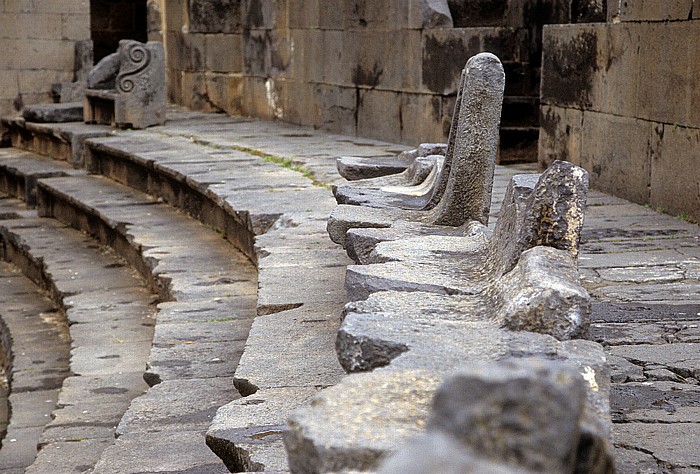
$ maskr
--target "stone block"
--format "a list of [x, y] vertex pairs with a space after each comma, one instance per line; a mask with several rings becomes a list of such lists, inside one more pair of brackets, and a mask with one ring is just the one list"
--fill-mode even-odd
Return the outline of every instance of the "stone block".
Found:
[[[0, 69], [0, 99], [15, 99], [19, 93], [19, 83], [18, 78], [19, 72], [16, 70], [12, 70], [8, 69]], [[2, 44], [2, 40], [0, 40], [0, 47]]]
[[351, 72], [350, 81], [356, 86], [398, 91], [406, 89], [415, 90], [420, 86], [418, 74], [409, 72], [418, 70], [421, 53], [421, 41], [419, 32], [411, 30], [388, 31], [368, 31], [354, 34], [358, 47], [356, 59], [356, 63], [348, 62], [347, 66]]
[[193, 33], [241, 33], [243, 20], [242, 15], [242, 0], [188, 0], [187, 9], [189, 21], [189, 31]]
[[482, 47], [479, 35], [480, 30], [460, 29], [438, 29], [424, 31], [422, 37], [422, 56], [420, 73], [421, 77], [422, 90], [426, 90], [436, 94], [454, 94], [459, 83], [460, 73], [468, 58], [480, 52]]
[[62, 38], [61, 29], [62, 19], [60, 15], [20, 13], [4, 13], [2, 20], [2, 31], [1, 35], [3, 39], [37, 39], [56, 40]]
[[439, 95], [425, 94], [413, 94], [405, 93], [401, 95], [401, 142], [406, 143], [416, 143], [422, 141], [431, 141], [436, 142], [445, 141], [445, 136], [443, 126], [443, 118], [444, 112], [442, 108], [442, 100]]
[[243, 29], [264, 29], [269, 30], [280, 27], [277, 24], [277, 16], [280, 12], [280, 8], [274, 0], [243, 0], [241, 8], [242, 8], [241, 15]]
[[68, 0], [55, 0], [39, 2], [28, 2], [21, 0], [9, 0], [5, 2], [5, 11], [10, 12], [37, 13], [42, 14], [89, 14], [90, 8], [90, 2], [87, 0], [80, 0], [76, 1]]
[[[39, 70], [43, 69], [56, 70], [73, 70], [74, 60], [74, 43], [70, 41], [63, 41], [59, 42], [47, 40], [31, 39], [4, 39], [0, 42], [0, 46], [5, 51], [13, 51], [13, 54], [0, 56], [0, 69], [31, 70]], [[47, 88], [50, 88], [50, 84], [47, 84]]]
[[369, 138], [382, 139], [388, 140], [392, 138], [401, 136], [401, 124], [400, 119], [401, 109], [401, 94], [396, 92], [362, 88], [358, 92], [357, 127], [357, 131], [358, 135]]
[[581, 166], [590, 172], [591, 186], [601, 190], [613, 193], [617, 196], [642, 204], [649, 202], [651, 162], [658, 152], [657, 138], [659, 133], [652, 122], [593, 112], [584, 112], [581, 143], [587, 145], [581, 149]]
[[408, 25], [410, 10], [410, 2], [405, 0], [388, 0], [380, 2], [364, 0], [349, 0], [345, 2], [345, 29], [366, 31], [371, 30], [381, 30], [386, 31], [399, 30], [404, 28]]
[[541, 101], [546, 104], [574, 107], [585, 109], [592, 107], [594, 103], [594, 93], [597, 86], [599, 65], [598, 58], [598, 37], [596, 33], [601, 28], [594, 25], [546, 25], [543, 31], [542, 79], [541, 86]]
[[320, 80], [324, 83], [342, 85], [353, 85], [353, 73], [359, 60], [360, 48], [360, 33], [355, 31], [331, 30], [323, 30], [321, 33], [320, 51], [322, 67]]
[[[633, 117], [637, 116], [639, 82], [635, 78], [642, 72], [639, 51], [639, 47], [643, 37], [642, 28], [635, 25], [625, 24], [618, 25], [607, 25], [603, 28], [597, 28], [600, 83], [596, 84], [600, 89], [594, 106], [594, 110], [612, 114]], [[644, 70], [648, 69], [645, 64]]]
[[218, 34], [214, 35], [205, 35], [205, 66], [207, 71], [212, 72], [227, 72], [238, 73], [242, 72], [242, 55], [243, 51], [242, 42], [242, 35], [238, 34]]
[[584, 112], [577, 109], [546, 105], [542, 105], [540, 116], [540, 129], [538, 153], [538, 160], [541, 166], [549, 166], [556, 160], [565, 160], [582, 167], [582, 147], [581, 142], [583, 135], [583, 120]]
[[331, 6], [324, 3], [319, 4], [318, 21], [318, 27], [323, 30], [336, 30], [343, 31], [345, 22], [345, 9], [337, 3], [348, 3], [346, 2], [336, 2], [336, 4]]
[[[328, 84], [314, 84], [315, 102], [318, 107], [318, 117], [316, 123], [308, 125], [317, 125], [326, 130], [336, 133], [348, 135], [356, 135], [355, 113], [356, 101], [358, 92], [355, 88], [339, 86]], [[298, 98], [303, 101], [304, 97]]]
[[651, 180], [650, 203], [653, 208], [662, 208], [668, 213], [674, 215], [684, 214], [696, 222], [700, 222], [700, 169], [698, 165], [698, 150], [700, 150], [700, 129], [680, 127], [667, 124], [656, 124], [654, 130], [658, 135], [660, 131], [660, 148], [651, 160]]
[[169, 0], [164, 2], [164, 15], [165, 21], [164, 28], [166, 32], [176, 32], [181, 33], [182, 29], [185, 24], [186, 10], [186, 6], [189, 0]]
[[465, 446], [473, 449], [486, 457], [537, 472], [553, 473], [574, 472], [579, 442], [580, 424], [572, 421], [582, 419], [586, 397], [586, 386], [576, 367], [559, 361], [511, 360], [498, 363], [474, 363], [458, 371], [443, 382], [436, 392], [428, 429], [446, 433]]
[[65, 40], [84, 40], [90, 38], [90, 15], [86, 13], [87, 14], [61, 15], [61, 38]]
[[416, 29], [431, 28], [451, 28], [454, 26], [451, 12], [447, 0], [413, 0], [409, 2], [409, 9], [410, 25]]
[[322, 3], [320, 0], [289, 0], [288, 17], [288, 25], [290, 29], [315, 29], [319, 28], [319, 14]]
[[[690, 75], [697, 65], [688, 63], [691, 54], [697, 57], [697, 51], [692, 52], [688, 49], [698, 44], [695, 36], [700, 35], [700, 22], [683, 22], [681, 23], [657, 23], [645, 25], [640, 40], [640, 61], [637, 117], [658, 122], [685, 125], [690, 113], [691, 93], [696, 87], [696, 78]], [[674, 91], [670, 95], [667, 91]]]
[[662, 2], [655, 0], [636, 0], [630, 1], [608, 2], [608, 19], [615, 21], [627, 22], [650, 21], [666, 21], [689, 20], [693, 11], [693, 0], [669, 0]]

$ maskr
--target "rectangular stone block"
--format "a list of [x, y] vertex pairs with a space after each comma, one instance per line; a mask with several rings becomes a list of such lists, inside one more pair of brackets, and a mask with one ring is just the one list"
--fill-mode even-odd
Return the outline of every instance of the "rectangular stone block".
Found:
[[0, 55], [0, 69], [61, 69], [72, 70], [74, 66], [74, 42], [68, 41], [59, 41], [32, 39], [4, 39], [0, 41], [0, 51], [12, 51], [12, 54], [4, 54]]
[[401, 126], [400, 122], [401, 112], [401, 94], [391, 91], [362, 88], [359, 92], [357, 130], [357, 134], [363, 137], [385, 140], [391, 140], [401, 136]]
[[288, 24], [290, 29], [314, 29], [319, 27], [319, 16], [320, 6], [326, 3], [319, 0], [288, 0]]
[[460, 79], [461, 71], [470, 57], [480, 52], [482, 45], [478, 30], [459, 28], [454, 29], [447, 29], [425, 30], [422, 36], [421, 90], [437, 94], [455, 94]]
[[39, 14], [21, 13], [5, 13], [0, 19], [0, 36], [4, 38], [25, 39], [61, 39], [61, 23], [62, 17], [59, 15]]
[[359, 50], [356, 64], [347, 64], [351, 69], [351, 78], [352, 84], [374, 88], [394, 90], [419, 90], [421, 85], [418, 71], [421, 63], [422, 53], [422, 45], [420, 32], [416, 30], [404, 30], [393, 31], [367, 31], [358, 35], [359, 43]]
[[61, 37], [65, 40], [82, 40], [90, 38], [90, 14], [75, 14], [73, 15], [61, 15]]
[[692, 75], [695, 69], [696, 64], [688, 64], [691, 57], [697, 58], [699, 53], [688, 49], [697, 45], [697, 37], [700, 33], [700, 22], [683, 22], [681, 23], [657, 23], [644, 25], [640, 38], [640, 59], [638, 105], [638, 117], [654, 121], [682, 125], [688, 125], [687, 121], [689, 116], [692, 93], [697, 87], [697, 78]]
[[321, 36], [320, 53], [322, 66], [321, 70], [322, 74], [321, 79], [324, 83], [348, 86], [352, 84], [353, 70], [357, 63], [360, 52], [359, 37], [360, 33], [355, 31], [333, 30], [321, 30]]
[[636, 21], [664, 21], [689, 20], [693, 9], [693, 0], [666, 0], [662, 1], [656, 0], [617, 0], [608, 2], [608, 15], [609, 21], [631, 22]]
[[657, 131], [653, 123], [637, 119], [584, 111], [581, 156], [581, 166], [590, 173], [591, 186], [605, 192], [642, 204], [649, 203], [651, 163], [658, 153], [658, 144]]
[[274, 0], [243, 0], [241, 8], [242, 25], [244, 29], [265, 29], [270, 30], [277, 27], [276, 23], [278, 11], [278, 7]]
[[87, 0], [46, 0], [40, 1], [18, 0], [4, 0], [4, 11], [8, 13], [28, 13], [51, 14], [74, 14], [76, 13], [89, 14], [90, 10], [90, 2]]
[[164, 27], [167, 32], [181, 32], [182, 28], [185, 24], [186, 6], [187, 0], [168, 0], [163, 3]]
[[700, 129], [683, 127], [667, 124], [655, 124], [656, 135], [660, 137], [660, 148], [658, 153], [651, 161], [651, 190], [650, 203], [653, 208], [661, 208], [666, 212], [672, 215], [683, 215], [689, 217], [695, 222], [700, 222]]
[[356, 131], [355, 117], [356, 101], [358, 92], [355, 88], [326, 84], [317, 84], [314, 86], [315, 92], [315, 98], [318, 108], [318, 123], [321, 128], [336, 133], [350, 135], [355, 135]]
[[576, 107], [584, 109], [589, 108], [593, 105], [598, 81], [599, 59], [598, 34], [602, 28], [589, 24], [587, 25], [546, 25], [543, 30], [543, 49], [542, 64], [541, 97], [542, 102], [547, 104]]
[[56, 83], [72, 81], [74, 75], [72, 71], [65, 71], [41, 69], [37, 70], [33, 69], [19, 70], [19, 83], [21, 87], [22, 95], [31, 92], [37, 92], [44, 93], [50, 91], [52, 84]]
[[413, 19], [415, 24], [418, 24], [411, 14], [411, 2], [406, 0], [386, 0], [382, 1], [370, 0], [347, 0], [345, 3], [345, 28], [349, 29], [390, 31], [400, 30], [409, 27], [409, 19]]
[[448, 138], [444, 135], [443, 120], [442, 101], [440, 95], [424, 94], [413, 94], [405, 93], [401, 95], [400, 121], [401, 125], [401, 143], [414, 144], [429, 142], [446, 142]]
[[182, 98], [182, 78], [183, 72], [179, 70], [171, 69], [166, 69], [166, 90], [167, 94], [168, 102], [175, 103], [182, 103], [181, 96]]
[[291, 41], [294, 46], [294, 59], [291, 63], [286, 76], [297, 81], [314, 82], [319, 81], [323, 76], [323, 66], [322, 62], [317, 60], [318, 51], [322, 48], [323, 32], [319, 30], [299, 29], [290, 30]]
[[189, 31], [195, 33], [242, 33], [242, 0], [188, 0], [187, 9], [189, 21]]
[[18, 70], [0, 69], [0, 99], [15, 99], [19, 92]]
[[583, 132], [582, 126], [584, 113], [580, 110], [547, 105], [542, 105], [540, 111], [540, 128], [538, 148], [538, 161], [543, 168], [550, 166], [555, 160], [563, 160], [581, 166], [581, 143]]
[[238, 34], [217, 34], [213, 35], [205, 35], [206, 67], [206, 71], [217, 72], [242, 72], [243, 68], [242, 61], [243, 52], [242, 39], [242, 35]]
[[601, 80], [595, 84], [599, 87], [599, 94], [594, 94], [595, 100], [594, 109], [601, 112], [632, 117], [637, 116], [638, 77], [640, 73], [639, 45], [643, 37], [642, 31], [637, 25], [629, 24], [619, 24], [615, 25], [607, 25], [603, 28], [597, 29], [598, 43], [599, 69], [597, 73]]

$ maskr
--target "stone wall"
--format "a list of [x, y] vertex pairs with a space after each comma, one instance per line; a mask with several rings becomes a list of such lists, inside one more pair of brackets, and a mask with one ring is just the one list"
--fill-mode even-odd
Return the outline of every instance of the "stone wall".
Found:
[[700, 221], [700, 90], [697, 79], [700, 75], [700, 2], [696, 0], [670, 0], [662, 2], [649, 0], [621, 0], [608, 4], [608, 22], [601, 24], [546, 26], [544, 30], [544, 48], [541, 93], [541, 129], [538, 159], [545, 165], [556, 159], [566, 159], [590, 171], [592, 185], [602, 190], [654, 208]]
[[51, 86], [54, 83], [74, 81], [74, 69], [75, 41], [90, 39], [90, 8], [88, 0], [4, 0], [0, 5], [0, 116], [12, 114], [21, 109], [24, 104], [51, 102]]
[[452, 111], [459, 72], [469, 57], [481, 51], [489, 51], [498, 55], [506, 67], [508, 96], [538, 96], [538, 71], [529, 69], [531, 33], [531, 0], [482, 0], [484, 8], [498, 4], [497, 18], [479, 19], [469, 17], [470, 12], [459, 10], [459, 0], [449, 2], [461, 27], [455, 28], [450, 11], [427, 8], [442, 2], [421, 0], [174, 0], [166, 2], [164, 14], [170, 100], [196, 109], [224, 111], [230, 113], [277, 119], [338, 132], [407, 143], [445, 140]]

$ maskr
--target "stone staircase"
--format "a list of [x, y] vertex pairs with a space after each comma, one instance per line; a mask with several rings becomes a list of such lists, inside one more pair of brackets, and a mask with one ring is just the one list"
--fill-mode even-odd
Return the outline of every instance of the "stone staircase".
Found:
[[[403, 147], [371, 140], [320, 133], [279, 124], [170, 108], [166, 125], [142, 131], [111, 132], [108, 128], [78, 124], [33, 124], [16, 119], [3, 122], [12, 131], [13, 148], [0, 150], [0, 251], [7, 262], [0, 267], [0, 313], [6, 325], [0, 333], [10, 359], [12, 416], [0, 453], [0, 472], [177, 472], [202, 473], [289, 470], [281, 435], [291, 414], [324, 388], [338, 384], [345, 374], [338, 362], [334, 345], [346, 296], [344, 286], [347, 256], [327, 238], [326, 221], [335, 204], [328, 185], [339, 181], [334, 162], [337, 156], [395, 156]], [[621, 473], [672, 465], [670, 472], [693, 472], [700, 464], [694, 449], [668, 449], [668, 438], [688, 447], [700, 433], [695, 416], [697, 400], [698, 227], [592, 191], [589, 199], [580, 266], [586, 288], [595, 298], [591, 333], [605, 346], [613, 364], [612, 410]], [[494, 189], [503, 189], [513, 173], [533, 170], [532, 166], [497, 167]], [[36, 212], [16, 197], [38, 204]], [[27, 327], [9, 324], [12, 314]], [[502, 195], [493, 192], [496, 208]]]
[[[344, 300], [342, 288], [346, 257], [325, 238], [325, 220], [333, 204], [330, 191], [287, 165], [288, 157], [256, 153], [246, 147], [206, 144], [207, 129], [219, 137], [232, 119], [212, 116], [200, 121], [199, 142], [194, 143], [179, 126], [189, 113], [176, 110], [167, 126], [144, 132], [113, 133], [100, 127], [77, 124], [33, 124], [20, 119], [5, 120], [14, 148], [0, 149], [0, 190], [3, 194], [0, 227], [3, 255], [14, 273], [21, 271], [52, 301], [67, 332], [64, 344], [71, 344], [70, 358], [65, 353], [60, 377], [52, 386], [54, 397], [45, 396], [41, 422], [31, 427], [34, 437], [23, 437], [22, 455], [0, 453], [0, 472], [135, 472], [216, 472], [241, 471], [261, 465], [254, 455], [226, 459], [226, 442], [204, 441], [216, 409], [256, 390], [271, 405], [284, 398], [287, 408], [273, 412], [282, 426], [289, 412], [323, 387], [335, 384], [343, 374], [333, 351], [333, 336]], [[281, 470], [287, 467], [280, 436], [258, 436], [267, 430], [256, 418], [244, 427], [251, 442]], [[16, 393], [26, 388], [11, 382], [10, 436], [18, 422]], [[368, 155], [393, 153], [379, 143], [360, 143], [349, 147]], [[271, 339], [281, 349], [277, 360], [268, 360]], [[277, 312], [295, 308], [297, 315], [275, 320]], [[325, 157], [316, 164], [316, 172], [322, 176], [329, 160]], [[22, 367], [16, 364], [8, 369], [19, 381]], [[4, 345], [11, 356], [21, 344]], [[238, 366], [247, 340], [246, 359]], [[298, 284], [309, 290], [299, 295]]]

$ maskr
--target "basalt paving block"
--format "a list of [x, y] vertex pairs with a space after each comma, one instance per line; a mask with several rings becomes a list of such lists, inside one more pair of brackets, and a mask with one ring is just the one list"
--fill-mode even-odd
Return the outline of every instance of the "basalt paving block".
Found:
[[664, 344], [670, 342], [697, 342], [678, 340], [677, 334], [680, 328], [679, 324], [669, 323], [662, 323], [644, 322], [642, 323], [604, 323], [592, 324], [590, 331], [592, 340], [615, 346], [619, 345], [640, 344]]
[[3, 448], [0, 457], [0, 470], [4, 469], [23, 468], [30, 465], [34, 460], [36, 456], [36, 443], [42, 433], [43, 427], [27, 427], [25, 428], [9, 429], [3, 440]]
[[304, 404], [320, 391], [316, 387], [284, 387], [284, 388], [262, 389], [248, 396], [231, 402], [219, 408], [206, 436], [207, 444], [226, 464], [231, 470], [242, 470], [261, 469], [256, 464], [263, 465], [265, 472], [273, 470], [288, 471], [285, 451], [281, 441], [282, 433], [286, 428], [286, 420], [291, 412]]
[[[262, 315], [310, 304], [316, 305], [321, 303], [334, 304], [344, 304], [347, 300], [346, 294], [341, 289], [345, 274], [345, 266], [339, 265], [332, 267], [327, 267], [320, 265], [306, 265], [295, 267], [278, 267], [261, 269], [259, 275], [258, 304], [257, 302], [258, 314]], [[303, 293], [298, 292], [298, 288], [306, 288]]]
[[83, 439], [102, 438], [113, 436], [117, 425], [129, 405], [129, 400], [122, 400], [109, 403], [103, 403], [99, 405], [83, 406], [67, 406], [54, 411], [54, 418], [46, 427], [42, 434], [40, 444], [44, 445], [56, 442], [74, 441]]
[[152, 318], [145, 320], [140, 320], [135, 318], [116, 321], [104, 321], [74, 324], [70, 328], [70, 335], [73, 346], [88, 346], [92, 345], [96, 334], [103, 334], [109, 336], [102, 341], [103, 344], [118, 344], [126, 342], [134, 343], [139, 342], [150, 342], [153, 337], [153, 328], [156, 321]]
[[176, 432], [167, 431], [158, 433], [144, 433], [126, 434], [117, 439], [113, 446], [106, 449], [94, 469], [94, 474], [122, 474], [128, 472], [142, 472], [208, 474], [223, 474], [229, 472], [221, 461], [206, 445], [204, 439], [204, 433], [196, 431], [188, 431]]
[[680, 264], [688, 259], [675, 250], [646, 250], [648, 251], [617, 253], [619, 254], [600, 254], [588, 253], [582, 254], [579, 258], [579, 266], [582, 268], [603, 268], [645, 266], [668, 265]]
[[89, 472], [100, 457], [105, 449], [114, 443], [114, 436], [103, 438], [97, 438], [74, 440], [67, 442], [56, 442], [43, 447], [37, 456], [35, 462], [24, 471], [28, 474], [43, 474], [49, 472]]
[[652, 345], [641, 344], [639, 345], [629, 345], [609, 347], [608, 351], [610, 354], [625, 358], [637, 364], [645, 365], [652, 364], [667, 368], [675, 373], [687, 377], [693, 377], [699, 380], [700, 374], [700, 343], [674, 343], [676, 344]]
[[124, 341], [111, 341], [107, 343], [98, 339], [94, 339], [91, 344], [74, 347], [71, 351], [71, 371], [77, 375], [104, 375], [116, 372], [130, 372], [138, 370], [143, 370], [145, 361], [147, 360], [150, 348], [150, 343], [143, 343]]
[[699, 237], [687, 236], [650, 237], [640, 240], [636, 238], [623, 238], [612, 240], [592, 240], [582, 244], [582, 252], [592, 254], [613, 254], [623, 252], [647, 251], [670, 250], [675, 250], [687, 257], [697, 256], [692, 253], [698, 248]]
[[95, 376], [70, 376], [65, 379], [58, 399], [59, 406], [66, 406], [84, 404], [93, 407], [104, 404], [114, 403], [119, 400], [126, 400], [126, 403], [133, 398], [142, 394], [148, 387], [143, 380], [143, 369], [131, 372], [122, 372], [118, 374], [111, 374]]
[[616, 301], [644, 303], [661, 303], [672, 304], [676, 301], [681, 301], [688, 303], [696, 304], [700, 303], [700, 284], [692, 281], [687, 282], [659, 284], [648, 284], [617, 286], [609, 286], [592, 291], [592, 295], [598, 297], [602, 297]]
[[39, 390], [16, 393], [11, 393], [8, 398], [11, 408], [11, 426], [15, 428], [44, 427], [51, 419], [51, 413], [54, 409], [58, 398], [59, 389], [52, 390]]
[[685, 466], [691, 473], [700, 463], [700, 453], [697, 449], [697, 440], [700, 435], [700, 423], [623, 423], [615, 425], [615, 445], [622, 447], [629, 447], [650, 454], [663, 465], [681, 469]]
[[[255, 318], [246, 344], [246, 348], [237, 368], [235, 378], [262, 389], [284, 387], [329, 386], [338, 382], [344, 373], [338, 362], [334, 349], [336, 332], [340, 322], [338, 318], [342, 305], [305, 305], [299, 308]], [[275, 351], [271, 353], [269, 347], [274, 347]]]
[[137, 302], [110, 301], [106, 294], [114, 296], [118, 300], [126, 299], [125, 295], [120, 293], [118, 297], [115, 292], [101, 292], [99, 296], [92, 292], [80, 296], [74, 295], [67, 297], [65, 303], [69, 302], [69, 308], [66, 313], [69, 324], [87, 324], [91, 323], [110, 324], [125, 320], [140, 322], [136, 324], [153, 325], [155, 311], [151, 305], [152, 295], [141, 286], [136, 294], [130, 291], [130, 296], [135, 300], [139, 300], [138, 296], [144, 296], [143, 301]]
[[244, 349], [244, 341], [207, 342], [187, 341], [165, 343], [161, 342], [151, 349], [144, 378], [152, 386], [166, 380], [219, 377], [232, 377]]
[[217, 378], [178, 380], [166, 380], [150, 389], [146, 394], [133, 400], [129, 408], [119, 423], [116, 432], [117, 437], [127, 434], [161, 431], [192, 431], [207, 430], [219, 407], [240, 397], [234, 386], [231, 378]]
[[612, 414], [614, 422], [621, 423], [700, 423], [700, 386], [682, 383], [682, 377], [677, 382], [667, 381], [639, 382], [631, 382], [613, 385], [611, 395]]
[[210, 301], [200, 302], [167, 302], [158, 304], [158, 311], [157, 316], [159, 323], [181, 323], [216, 320], [225, 320], [243, 318], [245, 319], [254, 317], [256, 314], [255, 307], [257, 298], [253, 295], [248, 296], [239, 296], [231, 298], [216, 298]]

